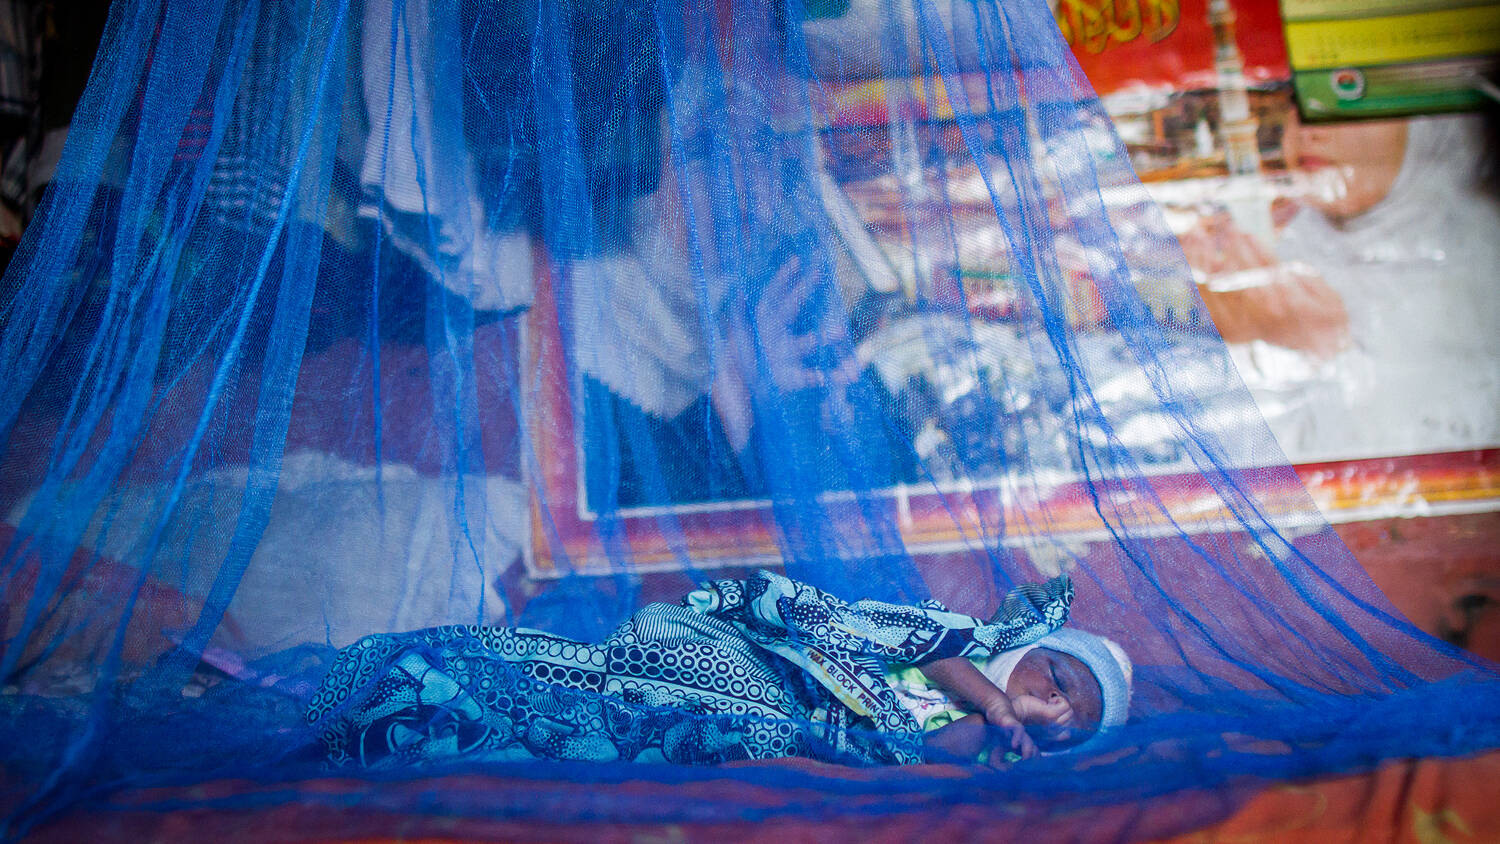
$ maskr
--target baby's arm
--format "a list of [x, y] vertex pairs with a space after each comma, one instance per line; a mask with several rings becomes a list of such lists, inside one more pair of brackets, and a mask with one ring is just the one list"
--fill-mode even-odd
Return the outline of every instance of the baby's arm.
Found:
[[959, 703], [982, 714], [985, 724], [1003, 731], [1010, 738], [1010, 746], [1026, 759], [1036, 754], [1036, 748], [1007, 695], [979, 671], [970, 660], [964, 657], [955, 657], [924, 664], [920, 668], [924, 675]]
[[925, 760], [930, 763], [973, 764], [985, 747], [988, 727], [981, 715], [970, 714], [924, 735], [923, 753]]
[[996, 687], [967, 657], [953, 657], [922, 664], [919, 669], [925, 676], [958, 702], [975, 711], [984, 712], [996, 699], [1008, 702], [1003, 691]]
[[933, 763], [968, 764], [980, 763], [999, 767], [1008, 751], [1016, 750], [1023, 759], [1035, 754], [1034, 746], [1030, 751], [1019, 751], [1006, 731], [989, 725], [980, 714], [970, 714], [925, 735], [923, 751], [925, 761]]

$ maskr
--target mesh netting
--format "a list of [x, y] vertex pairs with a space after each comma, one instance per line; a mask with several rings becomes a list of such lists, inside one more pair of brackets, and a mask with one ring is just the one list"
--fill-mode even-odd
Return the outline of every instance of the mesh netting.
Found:
[[[1500, 745], [1496, 670], [1413, 629], [1372, 585], [1287, 467], [1195, 293], [1191, 273], [1041, 0], [743, 0], [694, 3], [587, 0], [141, 0], [116, 5], [56, 178], [5, 279], [0, 366], [0, 661], [5, 832], [15, 836], [71, 807], [106, 804], [124, 790], [229, 779], [291, 784], [241, 803], [368, 800], [385, 810], [569, 821], [892, 813], [928, 801], [1042, 806], [1050, 813], [1364, 766], [1391, 756], [1456, 754]], [[1127, 653], [1128, 722], [1112, 676], [1091, 663], [1104, 711], [1075, 702], [1073, 749], [933, 774], [932, 737], [896, 697], [897, 669], [969, 655], [986, 666], [1054, 629], [1106, 635]], [[294, 787], [326, 772], [372, 779], [365, 796]], [[435, 784], [423, 777], [492, 774], [491, 786]], [[784, 755], [832, 763], [812, 776]], [[891, 770], [845, 779], [838, 771], [874, 764]]]

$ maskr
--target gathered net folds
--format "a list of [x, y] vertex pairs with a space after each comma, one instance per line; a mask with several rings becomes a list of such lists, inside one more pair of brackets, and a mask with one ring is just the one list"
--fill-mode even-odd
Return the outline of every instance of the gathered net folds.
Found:
[[[1496, 669], [1420, 633], [1394, 611], [1325, 522], [1277, 447], [1202, 306], [1179, 248], [1040, 0], [262, 0], [140, 0], [116, 4], [54, 183], [0, 288], [0, 809], [13, 836], [71, 809], [109, 807], [120, 795], [215, 781], [280, 783], [237, 802], [232, 786], [208, 792], [217, 806], [327, 800], [397, 812], [586, 821], [889, 815], [934, 799], [987, 811], [1023, 805], [1052, 816], [1365, 766], [1392, 756], [1457, 754], [1500, 745]], [[832, 716], [806, 654], [860, 600], [1021, 629], [1020, 612], [1111, 638], [1133, 663], [1128, 720], [1076, 749], [1000, 766], [920, 766], [920, 740], [856, 709]], [[691, 695], [585, 687], [589, 659], [637, 659], [624, 674], [647, 673], [659, 624], [684, 643], [661, 652], [729, 685], [776, 665], [783, 709], [717, 710]], [[813, 606], [740, 665], [702, 642], [766, 620], [728, 614], [746, 584], [836, 596], [827, 630]], [[747, 739], [821, 764], [683, 765], [682, 747], [722, 749]], [[373, 691], [359, 736], [326, 720], [377, 668], [406, 678]], [[329, 775], [371, 778], [366, 792], [308, 786]], [[599, 746], [587, 719], [639, 741]], [[485, 659], [525, 653], [526, 672]], [[196, 805], [179, 791], [161, 810]], [[852, 664], [878, 675], [869, 651]]]

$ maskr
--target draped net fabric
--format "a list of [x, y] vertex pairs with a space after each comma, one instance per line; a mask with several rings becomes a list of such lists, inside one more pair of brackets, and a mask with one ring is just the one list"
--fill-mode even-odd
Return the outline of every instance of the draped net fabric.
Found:
[[[337, 650], [365, 636], [448, 624], [527, 627], [596, 642], [649, 601], [679, 599], [700, 582], [771, 568], [840, 597], [914, 605], [926, 599], [986, 619], [1012, 587], [1067, 572], [1076, 590], [1069, 625], [1115, 638], [1136, 663], [1130, 723], [1081, 751], [938, 778], [918, 767], [870, 779], [819, 779], [827, 799], [765, 800], [807, 776], [775, 764], [720, 771], [648, 764], [451, 759], [381, 773], [385, 781], [467, 771], [599, 786], [583, 803], [536, 801], [534, 788], [420, 787], [385, 808], [556, 820], [897, 811], [922, 797], [989, 805], [1024, 799], [1058, 812], [1363, 766], [1391, 756], [1457, 754], [1500, 745], [1496, 669], [1413, 629], [1375, 588], [1317, 511], [1277, 448], [1198, 300], [1180, 251], [1040, 0], [616, 0], [142, 0], [116, 4], [54, 183], [4, 280], [0, 391], [0, 656], [4, 807], [11, 836], [72, 807], [104, 805], [126, 789], [228, 779], [302, 783], [328, 765], [303, 717]], [[698, 776], [730, 777], [745, 788], [674, 803], [673, 788]], [[623, 781], [657, 787], [661, 800], [605, 786]]]

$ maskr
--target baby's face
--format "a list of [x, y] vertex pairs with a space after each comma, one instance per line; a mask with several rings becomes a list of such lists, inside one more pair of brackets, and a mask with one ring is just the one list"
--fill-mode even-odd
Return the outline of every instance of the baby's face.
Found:
[[1009, 678], [1005, 691], [1015, 705], [1017, 697], [1028, 696], [1038, 702], [1034, 705], [1016, 705], [1018, 714], [1040, 744], [1058, 747], [1074, 745], [1096, 732], [1101, 721], [1103, 705], [1101, 686], [1088, 667], [1075, 657], [1042, 646], [1027, 653], [1018, 663]]

